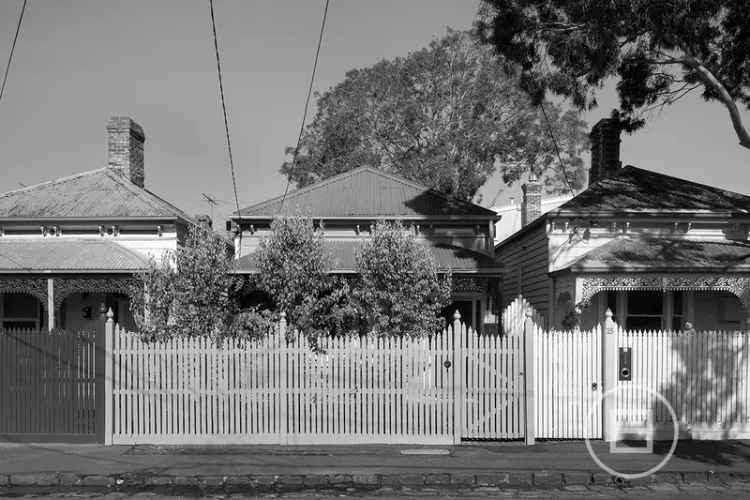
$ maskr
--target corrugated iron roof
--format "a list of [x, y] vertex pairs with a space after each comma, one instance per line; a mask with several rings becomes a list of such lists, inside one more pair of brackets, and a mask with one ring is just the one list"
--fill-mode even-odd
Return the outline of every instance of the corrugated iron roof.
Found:
[[[271, 218], [277, 215], [292, 215], [298, 212], [314, 217], [424, 217], [469, 216], [490, 219], [497, 218], [494, 211], [464, 201], [449, 198], [426, 187], [413, 182], [371, 167], [360, 167], [287, 194], [282, 208], [282, 196], [239, 210], [241, 217]], [[237, 212], [232, 216], [237, 217]]]
[[0, 218], [108, 218], [175, 217], [189, 221], [193, 221], [191, 217], [170, 203], [146, 189], [138, 187], [114, 168], [106, 167], [101, 169], [81, 173], [0, 194]]
[[[475, 273], [480, 272], [495, 273], [502, 266], [488, 255], [460, 247], [430, 242], [423, 243], [428, 246], [434, 260], [441, 271], [451, 270], [457, 273]], [[355, 252], [364, 240], [325, 240], [325, 248], [330, 252], [332, 259], [332, 272], [353, 272], [355, 268]], [[235, 266], [236, 272], [251, 273], [257, 270], [254, 252], [237, 259]]]
[[620, 238], [607, 243], [589, 252], [565, 268], [572, 271], [585, 272], [615, 272], [621, 270], [631, 271], [636, 270], [674, 270], [702, 272], [712, 270], [717, 271], [750, 270], [750, 244], [738, 242], [698, 241], [679, 239], [633, 238]]
[[548, 215], [556, 215], [564, 213], [591, 212], [698, 212], [709, 211], [717, 213], [750, 213], [750, 196], [745, 195], [631, 166], [625, 166], [611, 177], [595, 182], [585, 190], [555, 210], [550, 211]]
[[145, 257], [110, 240], [102, 239], [93, 240], [58, 237], [56, 238], [0, 238], [0, 273], [35, 272], [135, 272], [148, 268], [148, 262]]

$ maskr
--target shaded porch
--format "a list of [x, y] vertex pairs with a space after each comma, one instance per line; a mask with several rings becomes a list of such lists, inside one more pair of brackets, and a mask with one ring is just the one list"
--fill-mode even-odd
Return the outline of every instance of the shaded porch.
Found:
[[556, 277], [554, 284], [553, 325], [557, 327], [569, 326], [569, 322], [577, 320], [581, 328], [590, 328], [597, 323], [607, 309], [613, 311], [615, 321], [626, 329], [651, 330], [679, 330], [688, 328], [687, 324], [698, 330], [744, 330], [750, 325], [750, 274], [727, 273], [581, 273]]
[[51, 277], [32, 276], [16, 277], [0, 276], [0, 329], [48, 330], [59, 328], [78, 331], [103, 331], [106, 311], [111, 308], [115, 315], [116, 321], [129, 328], [133, 323], [129, 308], [128, 294], [133, 280], [132, 276], [90, 277], [55, 276]]

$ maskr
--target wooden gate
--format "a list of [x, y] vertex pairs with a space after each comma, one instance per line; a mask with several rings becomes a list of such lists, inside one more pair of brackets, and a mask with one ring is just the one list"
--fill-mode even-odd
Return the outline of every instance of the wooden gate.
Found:
[[91, 333], [66, 332], [54, 334], [29, 330], [5, 330], [0, 333], [0, 434], [4, 440], [60, 440], [76, 442], [97, 440], [96, 410], [95, 335]]
[[478, 335], [470, 329], [461, 337], [465, 344], [463, 348], [464, 384], [465, 389], [460, 411], [464, 411], [462, 439], [519, 439], [525, 437], [524, 362], [524, 339], [523, 334], [489, 335]]
[[537, 438], [563, 439], [602, 438], [602, 419], [600, 398], [602, 393], [601, 340], [601, 327], [586, 331], [546, 331], [535, 324], [535, 338], [536, 420], [535, 433]]

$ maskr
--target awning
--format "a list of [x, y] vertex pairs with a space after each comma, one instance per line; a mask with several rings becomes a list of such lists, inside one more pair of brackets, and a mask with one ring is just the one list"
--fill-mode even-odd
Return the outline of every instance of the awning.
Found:
[[97, 240], [80, 239], [64, 237], [23, 239], [7, 237], [0, 238], [0, 273], [37, 273], [42, 272], [75, 273], [85, 272], [98, 273], [131, 273], [141, 271], [148, 267], [148, 262], [145, 257], [110, 240], [103, 239]]
[[[450, 270], [455, 273], [499, 274], [502, 266], [491, 257], [482, 253], [464, 248], [430, 242], [426, 243], [440, 271]], [[355, 272], [355, 252], [363, 240], [351, 240], [347, 241], [325, 241], [325, 247], [332, 255], [332, 272], [339, 273], [350, 273]], [[235, 272], [246, 274], [257, 272], [257, 266], [255, 260], [255, 254], [251, 253], [242, 257], [236, 261]]]
[[740, 242], [718, 241], [699, 241], [680, 239], [634, 238], [620, 238], [607, 243], [589, 252], [559, 271], [588, 272], [651, 271], [670, 271], [695, 272], [718, 271], [750, 271], [750, 245]]

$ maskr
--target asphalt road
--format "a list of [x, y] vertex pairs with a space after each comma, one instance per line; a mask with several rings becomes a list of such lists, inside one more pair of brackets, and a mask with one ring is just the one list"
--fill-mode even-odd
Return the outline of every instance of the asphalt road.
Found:
[[[711, 499], [750, 498], [750, 483], [736, 483], [734, 484], [714, 485], [700, 484], [676, 486], [666, 484], [649, 487], [637, 487], [621, 489], [607, 488], [569, 491], [532, 489], [516, 490], [508, 489], [498, 490], [494, 489], [465, 491], [448, 490], [420, 491], [396, 491], [385, 488], [374, 492], [361, 493], [353, 492], [336, 492], [330, 493], [313, 491], [283, 494], [268, 494], [256, 496], [238, 495], [210, 495], [204, 498], [227, 499], [257, 498], [262, 499], [278, 498], [290, 500], [356, 499], [361, 500], [382, 500], [386, 498], [450, 499], [455, 498], [536, 498], [569, 499], [588, 498], [592, 499], [631, 498], [641, 500], [668, 499]], [[133, 493], [115, 493], [103, 494], [89, 493], [77, 494], [68, 492], [51, 494], [15, 496], [18, 498], [59, 500], [64, 499], [139, 500], [191, 498], [196, 497], [168, 496], [149, 492]]]

